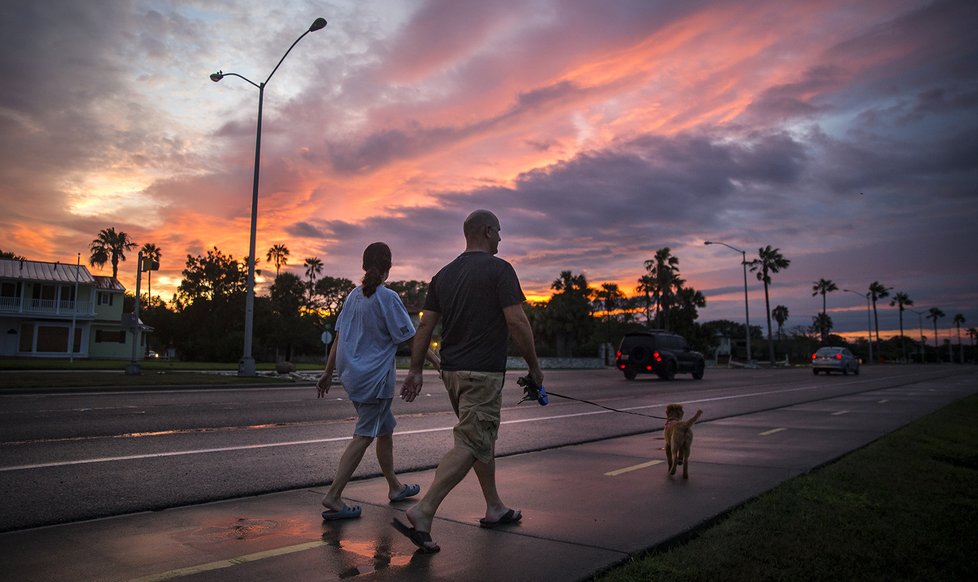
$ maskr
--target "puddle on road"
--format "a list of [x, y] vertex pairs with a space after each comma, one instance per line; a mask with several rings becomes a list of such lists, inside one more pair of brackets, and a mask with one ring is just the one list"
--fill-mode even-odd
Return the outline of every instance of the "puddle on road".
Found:
[[345, 579], [367, 574], [393, 567], [401, 567], [408, 566], [412, 560], [412, 556], [399, 554], [392, 550], [392, 539], [386, 535], [381, 535], [377, 539], [365, 540], [343, 539], [339, 530], [330, 529], [324, 532], [322, 539], [329, 547], [334, 548], [342, 553], [346, 567], [339, 572], [339, 579]]
[[275, 530], [279, 527], [279, 523], [272, 520], [261, 520], [245, 518], [239, 518], [237, 521], [229, 526], [219, 527], [209, 527], [198, 530], [198, 534], [208, 538], [235, 539], [241, 540], [252, 539], [268, 534]]

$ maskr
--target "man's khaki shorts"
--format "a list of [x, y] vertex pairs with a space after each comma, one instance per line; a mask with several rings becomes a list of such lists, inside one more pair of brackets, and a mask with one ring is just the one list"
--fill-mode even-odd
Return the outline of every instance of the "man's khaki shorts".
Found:
[[470, 450], [477, 460], [486, 463], [491, 463], [494, 455], [494, 447], [499, 428], [503, 386], [506, 373], [493, 373], [462, 371], [442, 371], [442, 378], [459, 421], [453, 431], [456, 445]]

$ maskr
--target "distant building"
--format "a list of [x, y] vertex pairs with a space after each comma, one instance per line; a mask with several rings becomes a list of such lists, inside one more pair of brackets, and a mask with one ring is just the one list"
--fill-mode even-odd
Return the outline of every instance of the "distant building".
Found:
[[[131, 359], [132, 353], [131, 314], [123, 314], [125, 288], [113, 277], [92, 276], [86, 267], [69, 264], [0, 259], [0, 357], [9, 356], [47, 358]], [[140, 359], [145, 352], [146, 332], [151, 329], [139, 323], [143, 331], [137, 353]]]

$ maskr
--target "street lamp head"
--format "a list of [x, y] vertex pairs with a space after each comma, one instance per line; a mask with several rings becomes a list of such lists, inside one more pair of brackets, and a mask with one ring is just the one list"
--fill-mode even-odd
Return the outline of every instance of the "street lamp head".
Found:
[[704, 245], [708, 245], [715, 244], [712, 241], [704, 241]]
[[320, 30], [327, 26], [327, 22], [324, 18], [320, 17], [315, 20], [311, 25], [308, 32], [312, 32]]
[[210, 79], [214, 82], [218, 82], [222, 80], [224, 76], [224, 75], [222, 71], [218, 71], [217, 73], [214, 73], [210, 75]]

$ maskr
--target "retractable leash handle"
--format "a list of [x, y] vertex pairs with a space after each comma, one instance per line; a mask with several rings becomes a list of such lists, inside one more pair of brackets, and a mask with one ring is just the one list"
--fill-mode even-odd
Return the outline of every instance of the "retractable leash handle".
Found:
[[517, 404], [530, 400], [536, 400], [542, 406], [546, 406], [549, 402], [549, 398], [545, 390], [543, 385], [538, 385], [535, 381], [532, 376], [528, 375], [517, 379], [517, 384], [523, 387], [524, 391], [524, 398]]

